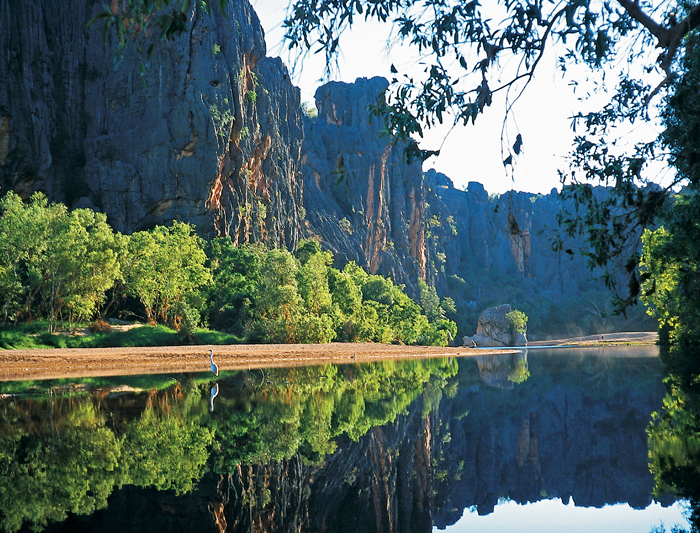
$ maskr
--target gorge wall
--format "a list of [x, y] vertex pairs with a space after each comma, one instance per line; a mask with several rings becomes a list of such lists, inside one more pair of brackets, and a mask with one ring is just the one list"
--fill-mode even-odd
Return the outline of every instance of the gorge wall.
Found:
[[371, 118], [367, 108], [388, 85], [384, 78], [362, 79], [352, 84], [332, 82], [320, 87], [315, 95], [318, 117], [306, 118], [303, 151], [304, 197], [309, 233], [320, 240], [323, 247], [332, 251], [339, 265], [353, 260], [373, 274], [380, 273], [391, 277], [395, 282], [405, 284], [415, 296], [417, 280], [425, 278], [427, 259], [425, 236], [425, 189], [420, 161], [407, 164], [404, 154], [405, 144], [394, 144], [380, 133], [380, 120]]
[[114, 229], [128, 233], [179, 219], [195, 224], [202, 236], [228, 235], [238, 244], [253, 242], [293, 249], [302, 238], [314, 238], [335, 255], [337, 267], [352, 259], [370, 272], [389, 276], [417, 300], [421, 278], [456, 301], [459, 336], [473, 333], [479, 309], [507, 301], [530, 315], [545, 310], [541, 323], [551, 323], [546, 311], [583, 291], [597, 290], [582, 259], [552, 252], [549, 235], [562, 204], [555, 191], [548, 195], [514, 193], [489, 198], [484, 186], [472, 180], [466, 190], [457, 190], [448, 177], [404, 159], [404, 146], [381, 134], [379, 122], [371, 120], [367, 108], [387, 84], [383, 78], [359, 79], [353, 84], [333, 82], [320, 87], [316, 94], [317, 117], [303, 114], [299, 93], [280, 59], [267, 57], [263, 30], [248, 0], [231, 1], [225, 15], [214, 9], [208, 15], [196, 1], [189, 14], [188, 30], [172, 42], [153, 41], [154, 50], [141, 76], [139, 55], [129, 49], [116, 69], [114, 36], [104, 46], [100, 24], [86, 25], [103, 7], [102, 2], [83, 0], [39, 0], [19, 6], [11, 0], [0, 0], [0, 193], [13, 190], [26, 199], [36, 190], [71, 207], [89, 207], [105, 212]]
[[303, 132], [299, 92], [291, 83], [286, 68], [279, 59], [267, 58], [263, 31], [248, 1], [230, 2], [225, 16], [215, 10], [208, 16], [196, 2], [190, 13], [188, 30], [173, 42], [154, 41], [154, 50], [141, 77], [139, 57], [130, 49], [117, 69], [114, 65], [114, 37], [104, 46], [100, 24], [86, 25], [102, 9], [102, 2], [79, 0], [42, 0], [21, 4], [8, 0], [0, 3], [0, 124], [0, 166], [3, 192], [11, 189], [26, 197], [38, 189], [71, 207], [93, 207], [105, 212], [114, 228], [126, 233], [179, 219], [194, 223], [203, 235], [229, 234], [239, 243], [259, 241], [292, 248], [299, 238], [302, 185], [298, 175]]

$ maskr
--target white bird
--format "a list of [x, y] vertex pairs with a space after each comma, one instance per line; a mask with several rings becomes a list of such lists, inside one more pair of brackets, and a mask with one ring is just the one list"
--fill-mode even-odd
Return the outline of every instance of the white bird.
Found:
[[213, 357], [213, 350], [209, 348], [210, 365], [211, 371], [217, 376], [219, 375], [219, 371], [218, 367], [215, 362], [214, 364]]

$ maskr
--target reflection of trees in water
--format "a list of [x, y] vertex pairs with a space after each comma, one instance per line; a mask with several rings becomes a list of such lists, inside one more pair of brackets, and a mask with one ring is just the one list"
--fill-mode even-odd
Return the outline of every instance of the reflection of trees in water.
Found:
[[[535, 377], [510, 391], [481, 385], [474, 359], [463, 359], [458, 379], [456, 361], [440, 360], [249, 371], [223, 374], [218, 381], [220, 388], [214, 413], [208, 412], [212, 383], [174, 385], [165, 391], [136, 394], [106, 395], [91, 400], [103, 415], [99, 424], [111, 431], [120, 454], [117, 469], [103, 473], [108, 478], [124, 472], [125, 451], [129, 445], [148, 468], [130, 470], [122, 491], [113, 492], [109, 508], [90, 519], [93, 525], [127, 515], [124, 524], [146, 523], [154, 530], [167, 529], [179, 520], [204, 527], [225, 526], [230, 530], [320, 530], [324, 524], [341, 524], [349, 531], [430, 531], [430, 522], [450, 524], [468, 507], [477, 504], [480, 513], [490, 512], [501, 494], [520, 502], [572, 494], [577, 504], [600, 505], [626, 497], [634, 507], [647, 505], [652, 481], [646, 469], [646, 441], [643, 431], [651, 407], [650, 378], [635, 384], [626, 379], [631, 364], [647, 369], [645, 361], [600, 364], [583, 356], [562, 357], [530, 357], [529, 367]], [[155, 493], [155, 487], [166, 488], [172, 477], [193, 481], [199, 455], [188, 450], [187, 440], [206, 442], [205, 430], [214, 434], [202, 480], [192, 491], [182, 483], [179, 499], [173, 490]], [[159, 455], [176, 454], [161, 439], [169, 435], [181, 443], [179, 454], [191, 454], [190, 466], [174, 465], [158, 469]], [[605, 368], [622, 383], [606, 393], [593, 391], [584, 376], [594, 376]], [[491, 364], [510, 372], [526, 359], [524, 353]], [[82, 399], [55, 399], [58, 405], [78, 405]], [[153, 507], [178, 510], [171, 513], [153, 513]], [[53, 415], [60, 434], [63, 414]]]
[[52, 393], [48, 398], [22, 400], [15, 398], [3, 402], [0, 447], [1, 468], [0, 525], [5, 531], [16, 531], [25, 521], [40, 529], [51, 521], [63, 521], [69, 513], [88, 514], [105, 507], [114, 488], [127, 484], [173, 489], [177, 493], [185, 493], [201, 478], [208, 456], [208, 447], [212, 442], [211, 431], [198, 424], [202, 411], [197, 390], [185, 395], [178, 385], [164, 391], [154, 391], [138, 394], [116, 394], [113, 398], [101, 389], [90, 395], [71, 393], [59, 396]]
[[654, 494], [661, 494], [668, 492], [689, 501], [688, 517], [693, 531], [700, 531], [700, 364], [696, 347], [675, 346], [666, 354], [665, 361], [669, 374], [666, 379], [667, 394], [663, 403], [663, 409], [653, 414], [647, 431], [649, 436], [649, 465], [655, 481]]
[[[284, 468], [299, 468], [321, 460], [336, 450], [339, 435], [356, 442], [373, 427], [391, 422], [417, 398], [425, 394], [427, 404], [439, 404], [446, 378], [457, 373], [456, 360], [434, 359], [422, 361], [395, 362], [339, 367], [334, 365], [241, 372], [220, 378], [216, 412], [209, 413], [211, 393], [209, 383], [176, 383], [165, 390], [111, 395], [105, 391], [90, 395], [4, 401], [0, 431], [0, 527], [13, 532], [26, 522], [40, 529], [50, 521], [63, 521], [68, 513], [87, 514], [104, 507], [114, 488], [124, 486], [148, 487], [180, 494], [190, 493], [208, 468], [220, 474], [219, 483], [235, 484], [241, 500], [235, 505], [267, 509], [273, 493], [303, 487], [302, 499], [307, 498], [308, 479], [290, 478], [277, 488], [271, 480], [285, 477]], [[225, 521], [215, 504], [209, 512]]]

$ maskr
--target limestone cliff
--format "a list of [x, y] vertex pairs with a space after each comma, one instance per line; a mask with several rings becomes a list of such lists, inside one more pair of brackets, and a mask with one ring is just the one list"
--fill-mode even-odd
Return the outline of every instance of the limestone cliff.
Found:
[[114, 43], [104, 47], [99, 24], [87, 28], [88, 21], [103, 7], [101, 2], [78, 0], [40, 0], [20, 3], [13, 0], [0, 0], [0, 105], [0, 166], [2, 192], [12, 189], [25, 197], [38, 189], [71, 206], [89, 206], [105, 211], [116, 230], [129, 232], [178, 219], [195, 223], [203, 235], [230, 234], [237, 242], [262, 241], [292, 247], [298, 239], [302, 184], [298, 176], [302, 129], [300, 98], [280, 60], [267, 58], [263, 31], [248, 1], [231, 1], [225, 15], [214, 9], [209, 16], [196, 4], [189, 12], [188, 31], [173, 42], [156, 42], [142, 77], [134, 50], [129, 50], [120, 66], [114, 69]]
[[[127, 233], [176, 220], [194, 223], [202, 236], [230, 235], [237, 244], [252, 242], [294, 248], [301, 237], [316, 239], [335, 254], [337, 267], [352, 259], [368, 271], [389, 276], [416, 299], [420, 278], [457, 302], [459, 336], [473, 334], [479, 310], [507, 302], [529, 314], [542, 313], [594, 286], [582, 259], [552, 252], [547, 231], [556, 227], [556, 216], [562, 204], [555, 190], [547, 196], [513, 192], [490, 198], [483, 185], [471, 180], [466, 190], [456, 190], [450, 178], [431, 170], [424, 173], [421, 161], [406, 162], [403, 146], [382, 135], [379, 121], [371, 120], [367, 108], [387, 84], [383, 78], [359, 79], [353, 84], [333, 82], [320, 87], [316, 94], [317, 117], [303, 115], [299, 95], [280, 59], [267, 58], [263, 30], [248, 0], [231, 0], [224, 15], [216, 9], [207, 15], [196, 1], [189, 13], [188, 30], [173, 42], [156, 41], [142, 77], [136, 52], [128, 50], [119, 68], [114, 68], [114, 42], [104, 45], [100, 25], [86, 26], [104, 4], [89, 0], [38, 0], [34, 2], [0, 1], [0, 194], [12, 189], [27, 199], [36, 190], [71, 207], [92, 207], [106, 213], [114, 229]], [[530, 323], [535, 334], [548, 324], [564, 332], [557, 320], [562, 314], [556, 311]], [[454, 178], [478, 179], [465, 164], [465, 175]], [[583, 325], [582, 311], [567, 322]]]
[[397, 283], [405, 284], [415, 296], [417, 279], [424, 279], [426, 266], [424, 188], [420, 160], [408, 165], [404, 156], [405, 145], [391, 143], [391, 138], [381, 135], [379, 120], [370, 118], [368, 109], [388, 83], [384, 78], [360, 79], [353, 84], [334, 82], [322, 86], [316, 93], [317, 117], [306, 119], [303, 150], [304, 202], [310, 235], [320, 239], [323, 247], [333, 251], [339, 264], [352, 260], [373, 274], [378, 273], [390, 276]]

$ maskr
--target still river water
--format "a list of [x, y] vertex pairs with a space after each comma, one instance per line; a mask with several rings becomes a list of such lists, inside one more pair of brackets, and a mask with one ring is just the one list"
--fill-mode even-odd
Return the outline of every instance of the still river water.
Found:
[[660, 410], [665, 392], [657, 347], [546, 349], [482, 357], [222, 372], [218, 379], [209, 374], [181, 374], [43, 382], [1, 382], [0, 391], [0, 530], [167, 532], [246, 531], [413, 532], [446, 531], [670, 531], [674, 525], [689, 528], [684, 512], [688, 504], [655, 489], [653, 452], [647, 432], [653, 412]]

